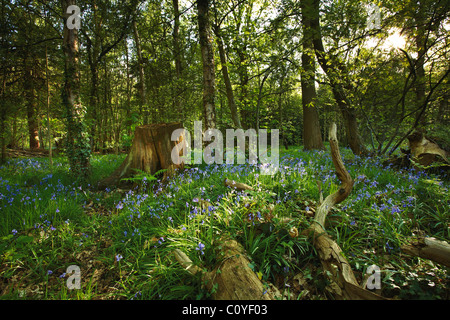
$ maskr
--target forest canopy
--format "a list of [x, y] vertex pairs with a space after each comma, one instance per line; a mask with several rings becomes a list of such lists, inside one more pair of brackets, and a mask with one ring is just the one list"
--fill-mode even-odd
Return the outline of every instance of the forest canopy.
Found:
[[[419, 128], [447, 146], [449, 113], [448, 106], [449, 4], [445, 1], [382, 1], [378, 3], [359, 1], [201, 1], [197, 2], [185, 1], [135, 1], [121, 2], [99, 1], [71, 1], [80, 9], [77, 53], [80, 85], [77, 89], [84, 134], [89, 152], [108, 152], [130, 146], [135, 126], [149, 123], [179, 121], [190, 130], [195, 120], [212, 121], [217, 128], [280, 128], [280, 140], [287, 145], [303, 144], [312, 148], [322, 148], [330, 122], [335, 121], [346, 129], [339, 132], [341, 144], [350, 146], [355, 153], [392, 154], [406, 143], [406, 137]], [[63, 95], [66, 59], [63, 50], [63, 26], [68, 16], [58, 1], [2, 1], [1, 49], [2, 81], [1, 131], [4, 157], [6, 147], [39, 148], [66, 138], [68, 121]], [[204, 65], [212, 78], [208, 91], [204, 91]], [[201, 13], [206, 14], [205, 33], [199, 32]], [[205, 96], [210, 99], [211, 115], [205, 114]], [[209, 47], [208, 56], [203, 57], [202, 47]]]

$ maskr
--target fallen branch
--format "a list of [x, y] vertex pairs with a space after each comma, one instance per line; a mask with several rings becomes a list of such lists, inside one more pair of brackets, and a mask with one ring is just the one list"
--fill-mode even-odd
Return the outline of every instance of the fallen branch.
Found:
[[450, 246], [447, 242], [438, 240], [434, 238], [426, 237], [421, 237], [416, 240], [412, 241], [405, 245], [401, 246], [401, 249], [404, 253], [422, 258], [431, 260], [445, 266], [450, 267]]
[[235, 188], [240, 191], [253, 191], [254, 189], [250, 186], [246, 184], [237, 182], [233, 180], [228, 180], [230, 179], [225, 178], [224, 183], [224, 185], [233, 188]]
[[347, 260], [340, 247], [326, 234], [325, 227], [325, 222], [327, 215], [333, 206], [345, 200], [351, 192], [354, 182], [344, 165], [340, 155], [337, 137], [337, 131], [336, 124], [333, 123], [330, 129], [329, 138], [331, 150], [331, 154], [338, 178], [341, 182], [341, 185], [337, 192], [327, 196], [321, 203], [316, 212], [315, 217], [309, 229], [305, 230], [304, 233], [311, 235], [313, 240], [313, 245], [318, 253], [324, 270], [329, 279], [330, 283], [328, 289], [335, 299], [374, 299], [379, 300], [384, 298], [360, 287]]
[[218, 254], [219, 260], [215, 267], [212, 271], [203, 270], [197, 266], [180, 250], [176, 249], [174, 253], [176, 259], [190, 274], [197, 275], [200, 271], [202, 280], [207, 290], [211, 292], [213, 300], [272, 300], [276, 297], [281, 296], [276, 289], [264, 285], [253, 270], [249, 267], [250, 261], [247, 257], [244, 249], [237, 241], [227, 238], [222, 238], [217, 246], [219, 250]]
[[[236, 182], [236, 181], [225, 178], [224, 181], [224, 185], [231, 188], [235, 189], [239, 191], [254, 191], [256, 190], [252, 187], [244, 183]], [[270, 192], [266, 192], [271, 196], [276, 196], [276, 193]]]
[[203, 272], [202, 269], [195, 265], [194, 264], [185, 253], [178, 249], [174, 249], [174, 253], [176, 260], [180, 263], [182, 267], [190, 273], [190, 274], [195, 275], [200, 272]]
[[316, 212], [315, 217], [313, 224], [321, 228], [325, 229], [324, 226], [326, 216], [333, 206], [345, 200], [351, 192], [354, 182], [344, 165], [340, 154], [338, 142], [337, 137], [337, 128], [335, 122], [330, 126], [329, 139], [331, 150], [331, 155], [336, 171], [337, 176], [341, 182], [339, 190], [332, 194], [327, 196], [324, 201], [322, 201], [319, 207]]

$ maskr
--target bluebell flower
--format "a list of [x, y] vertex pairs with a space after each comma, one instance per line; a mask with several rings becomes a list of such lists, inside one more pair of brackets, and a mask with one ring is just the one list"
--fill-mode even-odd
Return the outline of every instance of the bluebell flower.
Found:
[[201, 251], [199, 252], [203, 255], [204, 254], [203, 250], [205, 247], [205, 245], [200, 242], [199, 241], [198, 247], [197, 245], [196, 250]]
[[393, 206], [391, 212], [391, 214], [398, 213], [400, 213], [400, 209], [396, 206]]

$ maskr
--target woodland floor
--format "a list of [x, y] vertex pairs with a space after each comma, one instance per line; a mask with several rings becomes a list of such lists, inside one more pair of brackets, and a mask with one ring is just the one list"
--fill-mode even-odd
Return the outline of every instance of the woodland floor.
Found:
[[[252, 165], [207, 165], [188, 168], [164, 183], [149, 176], [141, 181], [136, 189], [124, 190], [111, 187], [103, 191], [96, 190], [95, 183], [119, 166], [126, 155], [94, 155], [91, 160], [92, 176], [89, 184], [82, 185], [72, 180], [65, 157], [56, 157], [52, 169], [47, 158], [19, 154], [0, 168], [0, 299], [207, 299], [211, 296], [202, 286], [200, 278], [189, 274], [173, 257], [173, 249], [181, 249], [197, 266], [210, 269], [216, 262], [215, 240], [225, 233], [233, 235], [244, 247], [251, 261], [250, 267], [264, 283], [272, 282], [287, 300], [330, 299], [325, 289], [327, 284], [313, 246], [300, 233], [309, 226], [319, 199], [317, 180], [321, 181], [324, 196], [337, 190], [339, 183], [328, 151], [304, 151], [300, 146], [281, 151], [281, 170], [274, 176], [259, 175], [259, 167]], [[381, 289], [376, 292], [385, 297], [397, 299], [450, 299], [450, 281], [448, 269], [429, 261], [403, 254], [398, 248], [413, 236], [426, 235], [448, 242], [450, 238], [449, 181], [440, 176], [407, 169], [385, 168], [379, 158], [359, 158], [346, 149], [341, 148], [344, 162], [355, 182], [351, 195], [329, 213], [326, 230], [342, 249], [360, 283], [367, 277], [366, 269], [374, 264], [381, 268]], [[67, 289], [67, 267], [75, 264], [81, 269], [81, 289]], [[223, 184], [225, 177], [254, 187], [255, 191], [239, 192]], [[296, 226], [298, 234], [289, 233]]]

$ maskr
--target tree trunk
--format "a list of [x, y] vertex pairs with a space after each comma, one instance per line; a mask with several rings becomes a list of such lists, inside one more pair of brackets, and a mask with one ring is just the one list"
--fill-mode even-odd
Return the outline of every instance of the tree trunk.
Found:
[[[415, 89], [416, 101], [416, 106], [420, 109], [423, 104], [425, 100], [426, 96], [426, 81], [424, 63], [425, 65], [425, 56], [427, 52], [426, 43], [427, 39], [426, 32], [426, 27], [424, 19], [424, 12], [425, 8], [423, 5], [419, 5], [417, 15], [414, 20], [417, 27], [416, 32], [414, 38], [416, 46], [418, 58], [415, 62], [416, 76], [416, 85]], [[420, 120], [420, 127], [425, 127], [427, 120], [427, 114], [423, 113]], [[418, 112], [420, 115], [420, 110]]]
[[49, 156], [49, 160], [51, 171], [53, 167], [53, 160], [52, 145], [53, 147], [52, 140], [52, 131], [50, 119], [50, 89], [49, 78], [48, 59], [47, 46], [45, 47], [46, 67], [46, 81], [47, 93], [46, 91], [47, 97], [47, 122], [48, 138]]
[[0, 103], [1, 110], [0, 111], [0, 127], [1, 149], [1, 157], [0, 164], [1, 164], [5, 163], [6, 159], [6, 132], [5, 128], [6, 118], [6, 108], [3, 104], [7, 101], [3, 98], [6, 94], [6, 67], [4, 70], [4, 74], [2, 84], [2, 90], [1, 92], [2, 100]]
[[209, 19], [209, 0], [198, 0], [197, 2], [198, 18], [199, 38], [203, 67], [203, 110], [206, 129], [212, 129], [216, 128], [215, 94], [215, 70], [214, 55], [212, 41], [211, 29]]
[[226, 52], [225, 52], [223, 40], [220, 34], [219, 26], [215, 26], [215, 31], [216, 41], [218, 46], [219, 54], [221, 62], [222, 74], [223, 75], [228, 103], [230, 110], [232, 119], [235, 127], [238, 128], [242, 128], [238, 112], [230, 79], [228, 71], [227, 61], [226, 56]]
[[447, 124], [449, 117], [450, 113], [448, 108], [450, 95], [448, 92], [442, 96], [440, 101], [439, 104], [437, 119], [436, 119], [439, 124], [443, 125]]
[[133, 24], [133, 31], [136, 48], [138, 60], [139, 78], [138, 90], [139, 94], [140, 102], [139, 100], [140, 106], [140, 114], [143, 118], [144, 125], [148, 124], [149, 119], [148, 115], [147, 104], [146, 92], [145, 79], [144, 66], [142, 54], [141, 43], [137, 27], [136, 21], [134, 19]]
[[352, 90], [350, 83], [345, 78], [348, 74], [341, 63], [337, 61], [331, 61], [324, 48], [321, 36], [320, 21], [319, 14], [320, 0], [312, 0], [312, 6], [305, 6], [308, 10], [308, 14], [311, 14], [311, 26], [313, 34], [313, 43], [316, 56], [321, 67], [329, 79], [336, 102], [342, 114], [346, 131], [347, 139], [351, 149], [355, 155], [367, 154], [367, 150], [361, 140], [358, 129], [356, 113], [345, 93], [344, 88], [348, 90]]
[[128, 49], [127, 38], [125, 38], [124, 43], [125, 48], [126, 52], [126, 98], [127, 96], [126, 104], [125, 109], [126, 107], [126, 113], [125, 128], [128, 135], [131, 136], [131, 128], [133, 123], [131, 110], [131, 82], [130, 78], [129, 57], [129, 53]]
[[85, 122], [84, 124], [85, 108], [81, 105], [80, 92], [79, 53], [78, 40], [78, 32], [77, 28], [69, 29], [66, 24], [67, 20], [70, 15], [66, 13], [68, 5], [76, 5], [76, 0], [61, 0], [62, 9], [64, 14], [63, 41], [63, 47], [65, 58], [65, 82], [63, 96], [63, 104], [65, 108], [68, 141], [67, 150], [67, 154], [71, 171], [76, 177], [86, 178], [90, 170], [90, 144], [87, 135], [87, 130]]
[[98, 150], [98, 140], [100, 140], [99, 135], [101, 131], [100, 121], [98, 113], [99, 98], [98, 95], [98, 68], [99, 62], [98, 58], [100, 49], [100, 41], [99, 37], [101, 24], [100, 24], [98, 16], [98, 6], [95, 0], [92, 5], [94, 30], [95, 36], [92, 41], [90, 37], [86, 36], [87, 44], [88, 62], [91, 74], [91, 85], [89, 95], [89, 111], [92, 121], [90, 128], [90, 136], [91, 152]]
[[301, 79], [303, 114], [303, 142], [305, 150], [318, 149], [324, 149], [323, 141], [322, 141], [319, 117], [316, 106], [315, 107], [317, 96], [315, 86], [315, 72], [316, 72], [312, 29], [311, 28], [311, 16], [309, 11], [304, 9], [310, 3], [302, 1], [302, 16], [303, 38], [302, 69]]
[[92, 110], [92, 122], [90, 130], [91, 134], [91, 151], [97, 151], [99, 147], [98, 143], [100, 139], [101, 130], [100, 119], [98, 109], [99, 101], [98, 94], [98, 66], [96, 62], [94, 62], [90, 65], [91, 73], [91, 81], [90, 100], [89, 98], [90, 104], [90, 110]]
[[27, 117], [28, 121], [29, 143], [30, 149], [34, 150], [40, 148], [40, 143], [38, 131], [37, 107], [36, 100], [33, 75], [32, 66], [26, 57], [25, 62], [25, 69], [24, 87], [26, 99]]
[[181, 123], [176, 122], [165, 124], [153, 124], [136, 127], [132, 146], [128, 155], [121, 165], [108, 177], [100, 181], [98, 186], [100, 190], [111, 186], [117, 186], [124, 183], [123, 179], [129, 178], [136, 174], [139, 170], [150, 174], [154, 174], [162, 169], [173, 169], [182, 167], [182, 164], [178, 165], [173, 164], [172, 159], [172, 151], [177, 144], [184, 140], [184, 136], [182, 134], [178, 141], [171, 141], [171, 136], [174, 130], [182, 128]]
[[180, 21], [179, 4], [178, 0], [173, 0], [174, 16], [173, 39], [174, 56], [175, 64], [176, 79], [175, 88], [175, 111], [182, 120], [184, 116], [183, 112], [183, 108], [180, 97], [181, 91], [182, 67], [182, 61], [181, 56], [179, 31]]

